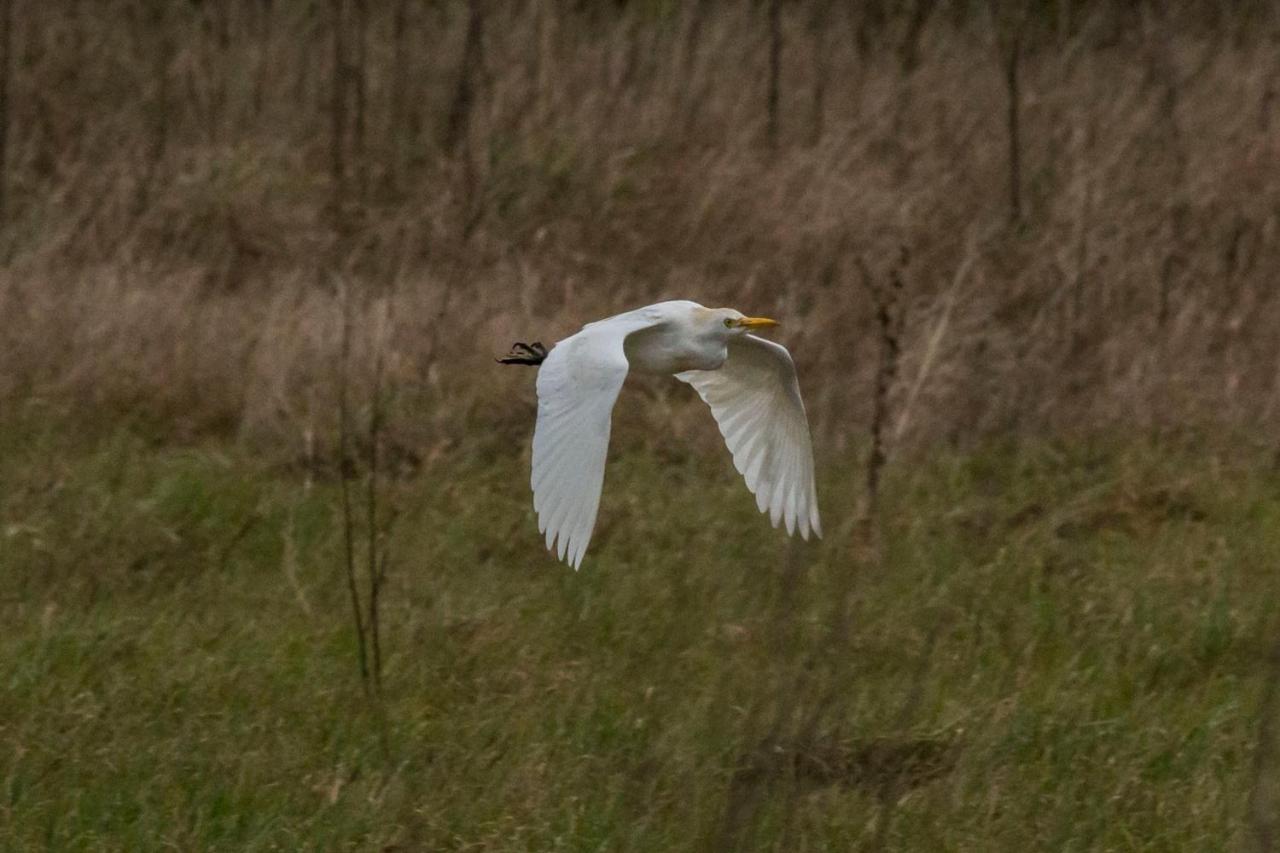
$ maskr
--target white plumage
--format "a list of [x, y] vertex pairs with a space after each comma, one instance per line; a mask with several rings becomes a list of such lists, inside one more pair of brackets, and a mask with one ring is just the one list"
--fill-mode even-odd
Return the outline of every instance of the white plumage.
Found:
[[547, 547], [576, 569], [580, 566], [595, 524], [601, 493], [614, 403], [630, 370], [671, 375], [691, 385], [710, 407], [740, 473], [775, 527], [783, 523], [789, 533], [821, 535], [809, 429], [792, 360], [786, 348], [746, 332], [777, 324], [769, 319], [746, 317], [733, 309], [709, 309], [688, 300], [659, 303], [595, 322], [557, 344], [541, 364], [537, 380], [538, 411], [534, 437], [531, 482], [540, 531], [545, 534]]

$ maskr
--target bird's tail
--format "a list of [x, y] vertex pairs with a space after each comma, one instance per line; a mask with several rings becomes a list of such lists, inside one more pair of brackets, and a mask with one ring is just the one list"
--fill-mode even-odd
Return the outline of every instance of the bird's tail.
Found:
[[526, 344], [522, 342], [517, 342], [513, 344], [511, 351], [507, 356], [497, 359], [497, 363], [512, 365], [529, 365], [536, 366], [541, 364], [546, 359], [548, 350], [541, 342], [536, 341], [531, 344]]

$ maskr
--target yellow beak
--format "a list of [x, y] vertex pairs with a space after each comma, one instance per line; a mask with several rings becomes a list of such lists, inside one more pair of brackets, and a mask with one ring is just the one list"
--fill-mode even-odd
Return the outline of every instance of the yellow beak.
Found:
[[779, 322], [773, 319], [762, 317], [745, 317], [738, 321], [737, 325], [744, 328], [753, 329], [766, 328], [780, 325]]

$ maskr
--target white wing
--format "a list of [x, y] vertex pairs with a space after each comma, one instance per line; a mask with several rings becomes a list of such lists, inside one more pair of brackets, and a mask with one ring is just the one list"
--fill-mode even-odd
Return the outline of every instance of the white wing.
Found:
[[577, 570], [587, 548], [597, 516], [611, 426], [611, 412], [629, 369], [623, 345], [629, 334], [661, 323], [661, 319], [644, 309], [590, 324], [557, 344], [540, 367], [537, 379], [538, 411], [533, 443], [531, 484], [541, 533], [545, 533], [547, 547]]
[[810, 434], [793, 361], [788, 351], [779, 344], [751, 335], [730, 341], [727, 360], [719, 370], [682, 372], [675, 377], [691, 385], [710, 407], [733, 458], [761, 512], [767, 511], [775, 528], [783, 520], [789, 535], [797, 530], [807, 540], [810, 530], [821, 537]]

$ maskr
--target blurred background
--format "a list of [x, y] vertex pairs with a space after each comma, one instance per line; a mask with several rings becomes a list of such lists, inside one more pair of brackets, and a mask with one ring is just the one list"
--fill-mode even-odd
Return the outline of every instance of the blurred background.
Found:
[[671, 296], [781, 317], [816, 417], [839, 434], [865, 427], [877, 338], [858, 263], [883, 280], [905, 252], [901, 441], [1102, 425], [1274, 424], [1278, 413], [1277, 174], [1275, 14], [1269, 3], [951, 2], [614, 3], [280, 2], [10, 2], [3, 167], [5, 399], [32, 393], [91, 407], [141, 409], [183, 434], [220, 432], [294, 443], [333, 409], [318, 386], [336, 347], [341, 283], [351, 286], [361, 327], [357, 349], [388, 348], [392, 382], [451, 402], [436, 430], [502, 422], [525, 378], [492, 372], [490, 357], [519, 336], [555, 340], [590, 319]]
[[[1280, 8], [1261, 0], [902, 0], [325, 0], [0, 0], [0, 543], [8, 698], [0, 701], [0, 806], [12, 849], [870, 849], [1278, 849], [1280, 837], [1280, 651], [1274, 652], [1280, 548], [1280, 142]], [[776, 317], [797, 364], [823, 474], [824, 542], [789, 545], [757, 515], [704, 408], [678, 383], [637, 381], [621, 396], [600, 525], [578, 576], [543, 554], [527, 488], [533, 370], [494, 365], [513, 340], [555, 342], [593, 319], [670, 297]]]

